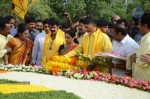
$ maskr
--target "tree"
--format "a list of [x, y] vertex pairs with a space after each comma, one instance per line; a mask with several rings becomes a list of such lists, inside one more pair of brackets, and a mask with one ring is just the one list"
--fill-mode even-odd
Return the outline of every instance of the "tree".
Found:
[[150, 1], [148, 0], [139, 0], [141, 3], [141, 5], [145, 12], [150, 12], [150, 8], [149, 10], [150, 5]]
[[52, 11], [52, 10], [48, 5], [44, 5], [40, 3], [37, 3], [35, 4], [30, 7], [28, 12], [27, 15], [35, 15], [33, 16], [39, 19], [43, 19], [42, 20], [50, 17], [54, 17], [57, 18], [57, 17], [56, 13]]
[[134, 8], [135, 8], [141, 4], [142, 3], [136, 0], [136, 1], [133, 0], [133, 2], [129, 1], [131, 2], [128, 1], [127, 8], [127, 14], [126, 18], [129, 20], [133, 20], [132, 17], [132, 13]]
[[[71, 15], [72, 18], [76, 20], [77, 18], [78, 20], [78, 17], [84, 13], [84, 9], [85, 5], [84, 0], [67, 0], [67, 2], [64, 2], [64, 0], [57, 0], [55, 1], [51, 0], [51, 3], [50, 0], [48, 4], [49, 6], [49, 8], [50, 6], [57, 15], [60, 20], [63, 20], [62, 15], [61, 17], [62, 13], [67, 12]], [[46, 0], [44, 1], [47, 2], [49, 1]]]
[[110, 20], [110, 19], [113, 15], [117, 14], [121, 16], [126, 17], [126, 8], [124, 4], [124, 0], [110, 0], [112, 1], [108, 0], [104, 1], [105, 0], [91, 0], [93, 1], [89, 0], [85, 0], [86, 6], [85, 11], [86, 9], [86, 15], [91, 15], [95, 17], [96, 19], [103, 18]]
[[12, 9], [11, 5], [11, 2], [8, 0], [0, 0], [0, 16], [6, 16], [11, 14], [12, 15], [11, 7]]
[[[78, 19], [79, 21], [80, 16], [89, 15], [90, 15], [97, 19], [102, 18], [104, 18], [108, 20], [115, 14], [117, 14], [124, 18], [131, 19], [132, 15], [132, 9], [140, 5], [143, 9], [145, 11], [150, 11], [149, 8], [150, 4], [149, 0], [37, 0], [40, 2], [33, 5], [31, 6], [27, 14], [28, 15], [32, 14], [33, 15], [38, 18], [43, 19], [51, 17], [54, 17], [58, 19], [62, 22], [65, 21], [63, 17], [60, 15], [65, 12], [71, 13], [70, 14], [75, 23]], [[17, 15], [13, 14], [11, 4], [11, 0], [0, 0], [0, 14], [1, 16], [12, 15], [20, 22], [21, 19], [18, 18]]]

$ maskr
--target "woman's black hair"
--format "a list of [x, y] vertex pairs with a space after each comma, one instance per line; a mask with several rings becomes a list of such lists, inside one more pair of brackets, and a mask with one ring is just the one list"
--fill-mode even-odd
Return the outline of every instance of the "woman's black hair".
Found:
[[25, 23], [20, 23], [18, 26], [17, 33], [15, 37], [18, 37], [19, 35], [20, 32], [22, 34], [25, 30], [29, 30], [28, 29]]
[[76, 35], [74, 31], [73, 30], [69, 30], [64, 32], [66, 33], [64, 34], [69, 34], [73, 39], [74, 37], [74, 42], [78, 44], [79, 43], [75, 37]]

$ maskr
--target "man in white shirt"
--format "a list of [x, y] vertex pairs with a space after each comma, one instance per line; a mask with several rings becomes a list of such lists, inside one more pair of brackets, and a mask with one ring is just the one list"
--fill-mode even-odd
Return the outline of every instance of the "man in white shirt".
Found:
[[40, 66], [41, 64], [42, 58], [42, 54], [43, 50], [44, 42], [46, 36], [49, 32], [50, 31], [49, 26], [49, 19], [45, 19], [43, 22], [44, 28], [44, 33], [41, 33], [37, 35], [34, 42], [34, 46], [32, 52], [32, 63], [33, 65], [37, 65]]
[[[121, 55], [121, 56], [126, 57], [129, 55], [130, 55], [136, 52], [139, 46], [127, 33], [127, 29], [123, 28], [121, 25], [117, 24], [117, 26], [116, 24], [112, 30], [113, 34], [114, 41], [113, 39], [113, 52], [114, 52]], [[124, 76], [126, 72], [126, 61], [121, 60], [117, 59], [113, 59], [112, 62], [113, 64], [112, 73], [120, 76]]]

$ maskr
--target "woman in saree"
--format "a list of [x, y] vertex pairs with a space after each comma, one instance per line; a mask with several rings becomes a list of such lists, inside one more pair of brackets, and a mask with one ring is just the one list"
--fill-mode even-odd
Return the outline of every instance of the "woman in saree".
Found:
[[5, 64], [11, 64], [16, 65], [25, 64], [29, 63], [30, 60], [28, 59], [31, 59], [31, 54], [30, 54], [32, 46], [33, 46], [33, 42], [29, 39], [28, 40], [29, 32], [29, 31], [26, 25], [27, 24], [21, 23], [18, 26], [18, 31], [17, 36], [8, 42], [5, 48], [7, 50], [7, 54], [5, 54], [4, 58]]
[[77, 47], [78, 44], [74, 43], [78, 41], [76, 40], [75, 36], [75, 32], [71, 30], [69, 30], [65, 32], [65, 37], [66, 43], [60, 46], [59, 49], [59, 55], [64, 55], [71, 51], [76, 47]]

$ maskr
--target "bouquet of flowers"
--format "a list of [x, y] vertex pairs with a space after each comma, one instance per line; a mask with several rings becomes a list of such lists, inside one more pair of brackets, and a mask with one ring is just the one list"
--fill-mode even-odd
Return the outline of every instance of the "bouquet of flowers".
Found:
[[[83, 56], [82, 57], [79, 55], [74, 56], [76, 57], [67, 58], [69, 57], [59, 56], [52, 56], [50, 57], [48, 62], [47, 62], [45, 66], [44, 66], [47, 71], [51, 71], [55, 73], [62, 71], [66, 71], [67, 69], [78, 70], [83, 69], [87, 67], [89, 63], [89, 61], [83, 59], [85, 58], [82, 58]], [[86, 57], [87, 59], [89, 58], [87, 57]]]

